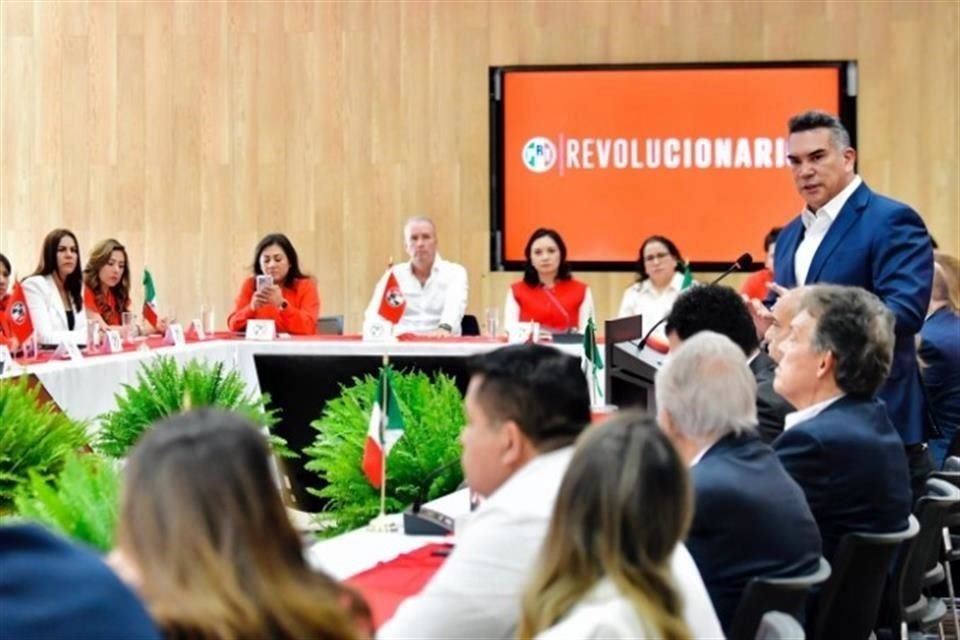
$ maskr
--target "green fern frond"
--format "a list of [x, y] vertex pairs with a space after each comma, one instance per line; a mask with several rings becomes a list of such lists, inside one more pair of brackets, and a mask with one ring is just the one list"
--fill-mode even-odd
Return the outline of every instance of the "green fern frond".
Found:
[[32, 471], [42, 477], [50, 477], [61, 470], [65, 457], [87, 445], [86, 425], [69, 418], [50, 403], [43, 403], [39, 398], [39, 388], [31, 388], [25, 375], [18, 380], [0, 380], [0, 511], [10, 507], [17, 487], [28, 480]]
[[85, 543], [105, 552], [112, 548], [119, 509], [120, 480], [116, 461], [93, 455], [70, 454], [66, 459], [61, 472], [53, 478], [47, 478], [32, 470], [29, 475], [29, 481], [20, 485], [15, 492], [14, 502], [19, 519], [36, 521], [71, 538]]
[[[122, 458], [152, 424], [164, 418], [181, 412], [187, 408], [210, 406], [240, 413], [256, 424], [271, 428], [278, 422], [276, 409], [267, 409], [270, 397], [263, 393], [259, 398], [247, 393], [245, 384], [237, 371], [225, 373], [223, 364], [192, 360], [180, 367], [173, 357], [161, 356], [151, 362], [144, 362], [137, 374], [137, 384], [123, 386], [123, 391], [117, 395], [117, 409], [100, 416], [102, 428], [96, 443], [97, 449], [116, 458]], [[272, 433], [269, 440], [279, 454], [286, 457], [294, 456], [283, 439]]]
[[[391, 380], [405, 424], [404, 435], [390, 451], [387, 466], [386, 512], [400, 512], [425, 489], [429, 500], [451, 492], [463, 481], [460, 465], [454, 465], [424, 488], [424, 478], [447, 462], [459, 459], [461, 451], [459, 435], [464, 423], [461, 394], [452, 378], [441, 373], [432, 379], [422, 372], [394, 372]], [[321, 417], [310, 425], [319, 432], [312, 446], [304, 450], [309, 460], [305, 467], [328, 482], [321, 490], [307, 489], [312, 493], [328, 500], [326, 511], [317, 517], [325, 523], [322, 535], [329, 536], [364, 525], [379, 512], [380, 493], [369, 484], [361, 468], [362, 456], [378, 379], [369, 375], [361, 379], [355, 378], [350, 386], [341, 385], [341, 395], [327, 403]]]

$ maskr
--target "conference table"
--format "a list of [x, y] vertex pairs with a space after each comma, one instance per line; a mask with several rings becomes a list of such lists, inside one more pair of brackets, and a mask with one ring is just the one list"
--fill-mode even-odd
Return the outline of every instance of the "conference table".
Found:
[[[165, 345], [159, 337], [136, 341], [120, 353], [87, 355], [78, 361], [55, 359], [48, 353], [33, 361], [20, 361], [20, 367], [4, 370], [3, 378], [20, 375], [33, 375], [61, 411], [72, 418], [89, 422], [92, 430], [96, 430], [99, 417], [116, 407], [116, 396], [122, 393], [125, 385], [136, 385], [139, 367], [160, 356], [169, 356], [183, 364], [193, 359], [222, 363], [226, 371], [236, 371], [251, 394], [269, 393], [271, 407], [277, 408], [279, 421], [274, 428], [275, 433], [287, 440], [291, 449], [298, 452], [313, 443], [317, 433], [309, 424], [320, 417], [327, 402], [340, 394], [342, 385], [350, 383], [353, 378], [376, 373], [386, 355], [398, 369], [415, 368], [430, 374], [441, 371], [453, 377], [462, 392], [468, 383], [465, 367], [465, 357], [499, 348], [505, 344], [503, 339], [480, 337], [448, 338], [411, 337], [389, 342], [364, 341], [358, 336], [282, 336], [270, 341], [245, 340], [242, 336], [223, 332], [214, 334], [204, 340], [189, 338], [182, 346]], [[324, 503], [307, 491], [307, 487], [319, 488], [323, 483], [315, 473], [304, 469], [305, 458], [285, 460], [289, 490], [288, 498], [297, 509], [317, 512]], [[577, 357], [583, 352], [580, 344], [557, 344], [557, 348]]]
[[[325, 540], [318, 541], [307, 548], [306, 557], [310, 565], [356, 588], [370, 605], [376, 628], [391, 617], [402, 600], [418, 593], [443, 562], [454, 541], [454, 536], [407, 535], [403, 531], [401, 514], [387, 515], [387, 520], [396, 526], [397, 531], [383, 532], [362, 528]], [[427, 503], [423, 506], [459, 521], [470, 512], [470, 495], [466, 488]]]

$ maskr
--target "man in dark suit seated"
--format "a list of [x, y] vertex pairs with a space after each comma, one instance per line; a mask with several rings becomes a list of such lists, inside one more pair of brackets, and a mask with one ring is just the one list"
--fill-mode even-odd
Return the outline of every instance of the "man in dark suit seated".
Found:
[[757, 383], [756, 400], [758, 434], [763, 442], [770, 443], [783, 431], [784, 418], [795, 409], [773, 389], [775, 362], [761, 350], [752, 317], [742, 298], [732, 289], [718, 285], [705, 285], [691, 288], [682, 293], [675, 302], [668, 316], [665, 329], [672, 349], [702, 330], [708, 330], [725, 335], [741, 348]]
[[773, 450], [756, 436], [755, 382], [740, 348], [724, 336], [705, 330], [686, 341], [668, 360], [655, 378], [659, 423], [690, 468], [695, 494], [695, 512], [686, 544], [699, 569], [724, 630], [728, 632], [747, 582], [755, 576], [781, 577], [803, 575], [817, 570], [821, 551], [820, 536], [801, 489], [784, 470]]
[[73, 545], [33, 524], [0, 527], [0, 638], [40, 640], [67, 638], [88, 638], [126, 640], [160, 640], [159, 632], [142, 604], [101, 559], [89, 551]]
[[840, 538], [848, 532], [890, 532], [905, 529], [911, 509], [911, 486], [902, 440], [891, 423], [885, 405], [874, 396], [888, 375], [894, 348], [893, 315], [876, 296], [860, 288], [816, 284], [803, 297], [786, 341], [781, 346], [782, 357], [776, 371], [774, 388], [799, 410], [787, 417], [784, 433], [773, 444], [784, 466], [803, 489], [820, 530], [826, 559], [830, 560]]

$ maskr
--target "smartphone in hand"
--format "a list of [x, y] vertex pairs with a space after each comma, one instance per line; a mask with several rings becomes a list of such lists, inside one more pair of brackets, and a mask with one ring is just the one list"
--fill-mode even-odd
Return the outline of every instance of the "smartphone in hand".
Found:
[[256, 290], [258, 293], [263, 291], [267, 289], [272, 286], [273, 282], [273, 278], [269, 275], [256, 275]]

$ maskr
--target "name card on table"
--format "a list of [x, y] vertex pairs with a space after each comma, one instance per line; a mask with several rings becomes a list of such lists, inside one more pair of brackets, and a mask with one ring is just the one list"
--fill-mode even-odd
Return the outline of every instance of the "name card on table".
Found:
[[378, 319], [364, 322], [362, 338], [366, 342], [394, 342], [396, 341], [393, 335], [393, 324], [384, 320]]
[[103, 351], [104, 353], [113, 354], [123, 352], [123, 348], [122, 339], [119, 332], [115, 330], [108, 330], [104, 332]]
[[514, 343], [539, 342], [540, 336], [539, 323], [533, 322], [519, 322], [508, 327], [508, 343]]
[[166, 345], [182, 346], [186, 344], [184, 332], [182, 325], [178, 323], [170, 323], [167, 328], [166, 332], [164, 336], [163, 344]]
[[245, 339], [250, 340], [271, 341], [275, 339], [276, 335], [276, 330], [274, 320], [248, 320], [246, 327]]
[[57, 348], [54, 354], [54, 359], [69, 359], [70, 361], [77, 362], [83, 361], [84, 357], [78, 346], [72, 343], [62, 342]]
[[194, 334], [197, 340], [202, 341], [206, 340], [206, 336], [202, 320], [198, 318], [191, 321], [190, 332]]

